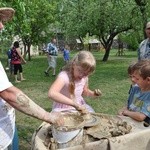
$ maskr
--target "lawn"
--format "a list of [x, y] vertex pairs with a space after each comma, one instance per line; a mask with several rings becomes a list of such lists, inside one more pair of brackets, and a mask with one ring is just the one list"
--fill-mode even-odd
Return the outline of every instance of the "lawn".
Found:
[[[89, 85], [91, 89], [99, 88], [103, 92], [102, 97], [97, 99], [93, 99], [87, 98], [87, 103], [93, 107], [96, 112], [110, 114], [116, 114], [119, 109], [125, 105], [127, 100], [129, 87], [130, 87], [130, 81], [127, 74], [127, 69], [129, 64], [137, 59], [136, 52], [130, 51], [125, 51], [125, 56], [116, 56], [116, 50], [111, 50], [108, 62], [103, 62], [101, 61], [104, 54], [103, 52], [93, 52], [96, 59], [97, 63], [96, 71], [90, 76], [89, 81]], [[49, 87], [56, 77], [52, 77], [54, 76], [46, 77], [44, 75], [44, 71], [47, 67], [47, 59], [45, 55], [40, 56], [32, 57], [32, 60], [27, 62], [27, 64], [23, 65], [24, 72], [24, 76], [27, 80], [17, 84], [14, 83], [14, 79], [8, 74], [9, 79], [15, 86], [19, 88], [23, 91], [34, 101], [46, 110], [51, 111], [52, 102], [49, 100], [47, 95]], [[31, 147], [31, 138], [33, 133], [42, 122], [34, 118], [25, 115], [17, 111], [16, 112], [16, 122], [19, 134], [20, 146], [20, 150], [29, 150]], [[59, 54], [58, 58], [57, 75], [61, 68], [64, 64], [62, 54]], [[3, 58], [2, 62], [5, 67], [6, 62], [6, 58]], [[75, 52], [71, 52], [71, 57], [73, 56]]]

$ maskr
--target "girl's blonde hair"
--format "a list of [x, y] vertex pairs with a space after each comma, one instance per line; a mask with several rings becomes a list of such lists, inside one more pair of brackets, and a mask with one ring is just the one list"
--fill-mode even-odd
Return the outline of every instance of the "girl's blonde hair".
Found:
[[75, 84], [74, 81], [73, 66], [74, 65], [76, 65], [81, 67], [85, 70], [82, 71], [87, 71], [87, 69], [89, 74], [93, 73], [96, 67], [96, 61], [94, 57], [91, 52], [87, 51], [81, 51], [77, 53], [73, 58], [62, 70], [64, 70], [68, 72], [70, 82], [69, 89], [70, 93], [74, 95]]
[[133, 68], [134, 71], [138, 71], [139, 75], [144, 79], [147, 79], [145, 78], [150, 77], [150, 60], [146, 59], [147, 60], [142, 60], [136, 63], [133, 67]]

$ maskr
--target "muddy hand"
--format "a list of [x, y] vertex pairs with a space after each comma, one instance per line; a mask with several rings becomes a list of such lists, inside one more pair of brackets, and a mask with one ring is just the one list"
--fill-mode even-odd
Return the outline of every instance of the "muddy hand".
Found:
[[100, 89], [95, 89], [94, 91], [94, 95], [97, 96], [101, 96], [102, 95], [102, 91], [101, 93]]
[[62, 114], [59, 112], [53, 112], [49, 113], [49, 116], [51, 123], [56, 125], [60, 126], [64, 124], [64, 120]]
[[74, 106], [76, 109], [77, 110], [82, 114], [87, 114], [88, 112], [88, 110], [83, 106], [76, 103], [74, 103]]

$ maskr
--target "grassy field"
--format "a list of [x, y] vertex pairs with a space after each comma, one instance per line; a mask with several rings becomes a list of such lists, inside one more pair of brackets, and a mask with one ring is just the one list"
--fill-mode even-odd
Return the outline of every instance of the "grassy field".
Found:
[[[110, 114], [116, 114], [118, 110], [125, 105], [128, 96], [128, 92], [130, 85], [130, 81], [127, 74], [127, 69], [129, 64], [137, 59], [136, 52], [126, 51], [124, 56], [116, 56], [116, 50], [112, 50], [110, 54], [109, 59], [106, 63], [101, 61], [104, 54], [103, 52], [93, 52], [97, 62], [96, 72], [90, 76], [89, 80], [89, 84], [91, 89], [100, 88], [103, 94], [101, 98], [93, 100], [89, 98], [86, 99], [88, 104], [92, 106], [96, 112]], [[56, 78], [52, 76], [48, 77], [44, 77], [44, 71], [47, 67], [47, 59], [45, 55], [42, 56], [32, 57], [32, 60], [25, 65], [23, 65], [24, 72], [24, 76], [27, 80], [17, 84], [14, 83], [14, 79], [8, 74], [9, 79], [14, 85], [22, 90], [34, 101], [46, 110], [51, 112], [51, 108], [52, 102], [48, 98], [47, 94], [50, 86], [53, 81]], [[38, 120], [31, 117], [25, 115], [17, 111], [16, 112], [16, 122], [19, 134], [20, 146], [20, 150], [29, 150], [31, 147], [31, 138], [33, 133], [42, 122]], [[58, 60], [57, 75], [61, 68], [64, 64], [62, 54], [59, 54]], [[2, 62], [5, 67], [6, 64], [6, 58], [2, 58]], [[71, 57], [73, 56], [75, 52], [71, 52]]]

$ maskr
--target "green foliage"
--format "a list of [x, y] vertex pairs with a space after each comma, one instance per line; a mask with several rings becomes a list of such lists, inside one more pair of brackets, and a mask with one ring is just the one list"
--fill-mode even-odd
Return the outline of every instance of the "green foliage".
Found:
[[[150, 15], [149, 6], [149, 0], [145, 0], [143, 5], [142, 1], [134, 0], [117, 0], [119, 1], [114, 0], [110, 1], [106, 0], [98, 1], [100, 0], [69, 0], [35, 0], [31, 1], [27, 0], [20, 0], [6, 1], [2, 0], [2, 6], [6, 6], [13, 7], [16, 11], [15, 16], [11, 24], [7, 24], [6, 27], [5, 37], [7, 36], [12, 41], [12, 36], [18, 34], [23, 39], [24, 43], [28, 45], [35, 44], [47, 43], [52, 35], [52, 33], [57, 33], [61, 32], [65, 35], [66, 39], [71, 36], [72, 37], [77, 37], [84, 38], [87, 34], [92, 35], [96, 35], [99, 39], [106, 50], [107, 54], [105, 58], [107, 58], [109, 55], [110, 48], [114, 37], [118, 34], [128, 30], [132, 28], [135, 32], [140, 31], [143, 35], [143, 25], [145, 24], [145, 20], [149, 20], [148, 16]], [[136, 42], [132, 40], [133, 45], [131, 45], [134, 49], [136, 46]], [[141, 42], [141, 36], [136, 38]], [[137, 33], [136, 36], [140, 36]], [[131, 39], [128, 36], [127, 39]]]
[[[44, 0], [40, 1], [36, 0], [31, 1], [27, 0], [18, 0], [14, 1], [8, 1], [3, 2], [5, 7], [5, 5], [11, 7], [15, 9], [15, 15], [12, 22], [10, 24], [6, 24], [7, 29], [7, 33], [11, 34], [12, 36], [19, 35], [20, 38], [22, 38], [24, 44], [29, 45], [34, 44], [38, 45], [39, 44], [44, 43], [48, 41], [52, 32], [54, 32], [53, 30], [49, 28], [49, 24], [50, 25], [55, 22], [56, 2], [49, 2], [48, 0]], [[5, 34], [5, 38], [7, 35], [8, 34]]]
[[60, 14], [63, 19], [61, 20], [63, 27], [64, 30], [69, 34], [77, 35], [82, 37], [89, 33], [93, 35], [97, 35], [101, 37], [110, 34], [110, 31], [115, 29], [119, 30], [121, 28], [128, 26], [132, 23], [131, 20], [131, 12], [134, 6], [135, 6], [133, 1], [129, 3], [124, 1], [123, 3], [113, 3], [109, 1], [105, 0], [101, 1], [97, 0], [92, 1], [90, 0], [85, 1], [81, 0], [82, 1], [63, 1], [60, 5]]
[[[135, 29], [136, 27], [141, 25], [141, 23], [136, 24], [138, 23], [136, 22], [141, 22], [142, 17], [138, 7], [137, 7], [135, 2], [133, 1], [124, 1], [126, 0], [118, 1], [109, 1], [105, 0], [101, 1], [97, 0], [89, 0], [83, 1], [85, 0], [81, 0], [79, 1], [62, 1], [59, 5], [59, 10], [60, 10], [58, 15], [61, 17], [60, 23], [62, 24], [62, 31], [64, 31], [65, 36], [73, 36], [82, 38], [86, 37], [87, 34], [91, 35], [95, 35], [100, 38], [98, 39], [102, 42], [101, 43], [106, 50], [106, 52], [103, 58], [103, 61], [107, 61], [108, 59], [111, 45], [114, 38], [116, 36], [120, 33], [129, 31], [131, 29]], [[134, 44], [133, 47], [134, 49], [136, 44]]]
[[132, 30], [130, 32], [126, 32], [119, 35], [119, 36], [121, 40], [122, 41], [127, 44], [129, 49], [131, 50], [135, 50], [133, 51], [137, 50], [138, 47], [140, 42], [143, 38], [141, 34], [141, 37], [142, 37], [141, 39], [139, 34], [141, 33], [136, 32]]

